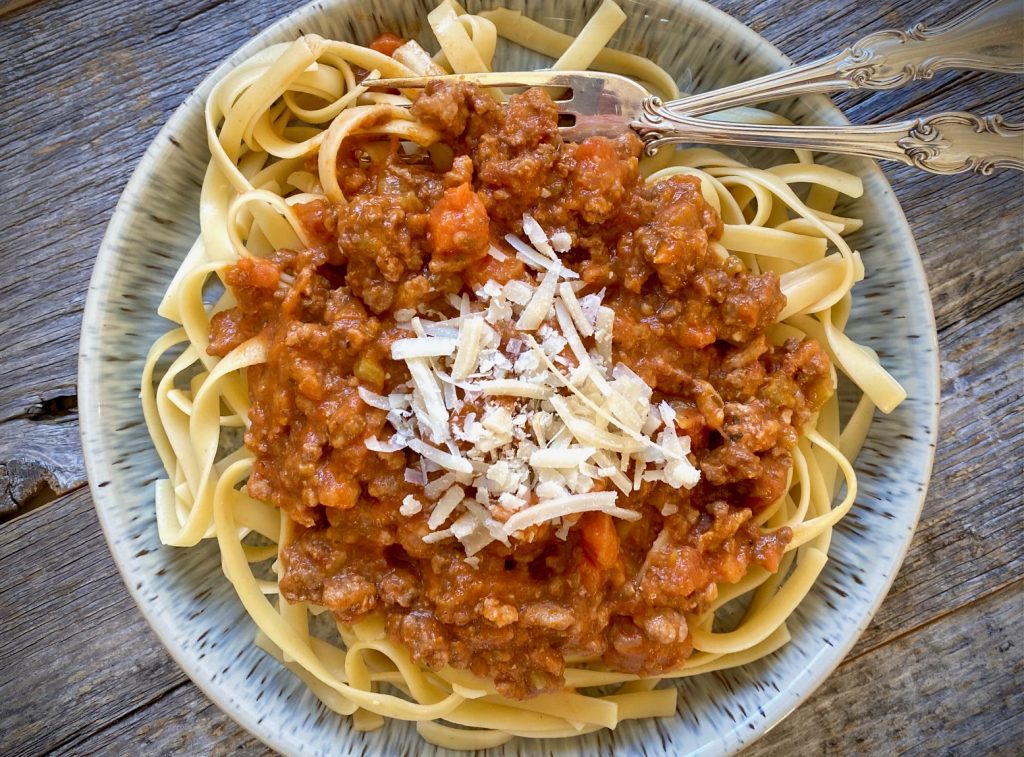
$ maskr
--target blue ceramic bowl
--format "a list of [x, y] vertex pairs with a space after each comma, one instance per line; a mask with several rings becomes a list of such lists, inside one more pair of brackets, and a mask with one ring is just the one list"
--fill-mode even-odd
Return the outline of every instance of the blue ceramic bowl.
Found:
[[[414, 37], [432, 49], [425, 20], [430, 0], [375, 0], [372, 6], [364, 0], [321, 0], [302, 7], [258, 36], [217, 69], [179, 108], [148, 149], [119, 201], [98, 255], [85, 310], [79, 369], [82, 440], [95, 506], [119, 570], [144, 615], [180, 666], [221, 709], [282, 754], [418, 754], [425, 747], [410, 724], [393, 721], [374, 733], [354, 733], [348, 721], [324, 709], [300, 681], [252, 645], [253, 626], [222, 573], [215, 542], [187, 550], [162, 547], [158, 541], [153, 506], [153, 481], [163, 473], [144, 426], [138, 395], [140, 374], [148, 346], [169, 325], [155, 314], [161, 295], [198, 231], [199, 188], [208, 158], [201, 107], [214, 82], [233, 66], [268, 44], [292, 39], [302, 32], [366, 44], [384, 29]], [[864, 229], [852, 238], [853, 247], [861, 251], [869, 274], [856, 290], [851, 335], [878, 351], [885, 365], [907, 389], [910, 397], [894, 414], [878, 418], [857, 464], [861, 487], [858, 504], [837, 529], [824, 574], [790, 621], [793, 640], [779, 652], [746, 667], [682, 680], [677, 717], [625, 722], [615, 731], [544, 743], [514, 740], [495, 754], [730, 754], [752, 742], [804, 701], [844, 657], [881, 603], [907, 550], [926, 493], [936, 436], [938, 379], [935, 327], [924, 273], [905, 217], [881, 171], [868, 160], [847, 159], [834, 162], [864, 179], [865, 194], [842, 211], [865, 219]], [[623, 4], [629, 19], [612, 44], [651, 57], [691, 90], [705, 90], [786, 67], [790, 61], [756, 33], [699, 0], [648, 0]], [[567, 14], [565, 3], [530, 0], [520, 4], [530, 17], [567, 32], [577, 31], [599, 2], [593, 0]], [[846, 120], [825, 98], [809, 98], [781, 105], [780, 111], [799, 121], [839, 124]], [[541, 58], [511, 45], [501, 45], [495, 67], [511, 70], [541, 67]]]

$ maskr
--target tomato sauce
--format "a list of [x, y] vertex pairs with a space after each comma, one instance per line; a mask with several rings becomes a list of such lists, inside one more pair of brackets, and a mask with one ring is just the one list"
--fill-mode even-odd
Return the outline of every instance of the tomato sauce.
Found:
[[[502, 694], [522, 698], [561, 687], [566, 655], [586, 655], [620, 671], [650, 675], [676, 669], [693, 650], [685, 615], [701, 611], [718, 595], [717, 583], [738, 581], [753, 564], [775, 571], [791, 534], [785, 529], [763, 535], [750, 519], [783, 494], [799, 430], [832, 392], [828, 359], [814, 341], [771, 346], [764, 335], [786, 302], [774, 273], [750, 274], [737, 258], [718, 256], [710, 244], [722, 234], [721, 219], [702, 197], [697, 179], [680, 175], [648, 185], [638, 171], [640, 144], [635, 136], [562, 144], [553, 102], [539, 89], [515, 96], [502, 106], [473, 86], [432, 83], [412, 108], [417, 119], [439, 130], [454, 155], [450, 166], [405, 162], [394, 152], [382, 163], [370, 162], [355, 142], [342, 147], [338, 178], [350, 201], [344, 208], [317, 201], [298, 208], [317, 244], [309, 250], [280, 251], [264, 261], [240, 261], [227, 276], [239, 305], [214, 317], [210, 352], [221, 355], [262, 330], [270, 341], [268, 361], [249, 369], [252, 423], [245, 442], [256, 456], [249, 493], [282, 508], [299, 524], [297, 537], [284, 550], [283, 596], [326, 606], [344, 623], [374, 612], [385, 616], [389, 635], [408, 647], [415, 660], [436, 668], [448, 664], [493, 678]], [[456, 541], [424, 544], [427, 512], [403, 517], [398, 506], [419, 488], [404, 479], [412, 452], [376, 453], [364, 447], [368, 436], [389, 437], [385, 414], [359, 401], [358, 386], [385, 393], [410, 378], [402, 364], [389, 359], [397, 310], [424, 305], [454, 315], [446, 296], [474, 290], [491, 278], [503, 281], [530, 275], [514, 257], [499, 262], [486, 251], [507, 233], [519, 234], [527, 211], [549, 232], [566, 231], [573, 241], [563, 260], [615, 310], [614, 359], [627, 364], [676, 409], [679, 431], [689, 436], [702, 481], [691, 491], [649, 481], [624, 504], [644, 516], [632, 523], [593, 513], [582, 517], [563, 541], [545, 524], [508, 547], [492, 542], [472, 567]]]

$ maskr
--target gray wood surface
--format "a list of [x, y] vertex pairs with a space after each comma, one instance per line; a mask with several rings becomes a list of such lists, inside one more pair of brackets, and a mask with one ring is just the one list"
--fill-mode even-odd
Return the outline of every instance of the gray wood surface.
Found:
[[[133, 167], [160, 125], [217, 61], [296, 4], [279, 0], [159, 0], [139, 4], [117, 0], [10, 0], [0, 3], [0, 414], [0, 754], [261, 754], [267, 751], [208, 701], [175, 666], [137, 612], [107, 553], [86, 488], [78, 440], [75, 379], [78, 332], [89, 272], [111, 210]], [[749, 750], [748, 754], [1015, 754], [1024, 740], [1024, 650], [1019, 629], [1024, 612], [1024, 367], [1020, 324], [1024, 318], [1024, 273], [1021, 231], [1024, 194], [1020, 175], [945, 178], [886, 167], [922, 251], [937, 315], [943, 370], [941, 437], [931, 489], [908, 559], [874, 622], [842, 665], [811, 699]], [[808, 60], [869, 31], [951, 16], [964, 5], [953, 0], [855, 3], [766, 0], [718, 0], [714, 3], [750, 25], [797, 60]], [[911, 90], [836, 97], [853, 121], [892, 119], [931, 111], [961, 109], [1024, 120], [1024, 90], [1013, 77], [944, 74]]]

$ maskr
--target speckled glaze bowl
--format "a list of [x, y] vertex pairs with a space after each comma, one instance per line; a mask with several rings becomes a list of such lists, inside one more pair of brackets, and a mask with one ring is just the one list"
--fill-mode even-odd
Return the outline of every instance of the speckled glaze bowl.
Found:
[[[82, 440], [93, 498], [109, 545], [124, 580], [146, 618], [182, 669], [228, 714], [270, 746], [287, 755], [355, 754], [388, 755], [420, 754], [428, 750], [410, 723], [392, 722], [373, 734], [354, 733], [348, 721], [323, 708], [302, 682], [252, 645], [253, 626], [221, 571], [215, 542], [184, 551], [159, 545], [151, 484], [163, 472], [144, 425], [138, 394], [144, 357], [152, 341], [170, 326], [155, 314], [161, 295], [198, 231], [199, 188], [208, 158], [201, 107], [213, 83], [237, 63], [267, 45], [310, 32], [365, 44], [384, 29], [413, 37], [433, 49], [425, 19], [431, 0], [322, 0], [302, 7], [247, 44], [207, 78], [176, 112], [147, 151], [120, 199], [98, 255], [85, 310], [79, 368]], [[835, 163], [863, 177], [866, 193], [842, 211], [866, 220], [851, 243], [862, 252], [868, 275], [856, 289], [852, 336], [878, 351], [884, 363], [908, 390], [909, 398], [893, 415], [878, 417], [857, 464], [862, 489], [857, 504], [836, 531], [825, 573], [789, 622], [794, 639], [778, 653], [746, 667], [682, 680], [677, 717], [625, 722], [615, 731], [544, 743], [515, 740], [492, 753], [504, 755], [537, 754], [731, 754], [752, 742], [805, 700], [847, 653], [882, 601], [906, 552], [924, 499], [936, 436], [938, 378], [935, 327], [923, 269], [903, 213], [880, 170], [869, 161], [850, 159]], [[790, 62], [756, 33], [699, 0], [623, 2], [628, 19], [613, 45], [651, 57], [690, 90], [704, 90], [783, 68]], [[568, 33], [578, 31], [599, 0], [576, 4], [531, 0], [513, 3], [531, 17]], [[846, 120], [824, 97], [783, 104], [779, 110], [798, 120], [837, 124]], [[506, 43], [500, 47], [496, 66], [508, 70], [542, 67], [541, 58]]]

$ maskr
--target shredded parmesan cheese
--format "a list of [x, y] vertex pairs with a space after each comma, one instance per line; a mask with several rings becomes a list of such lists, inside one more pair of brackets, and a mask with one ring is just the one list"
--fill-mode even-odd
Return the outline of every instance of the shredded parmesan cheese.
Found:
[[561, 468], [576, 469], [590, 458], [597, 450], [593, 447], [579, 447], [571, 449], [539, 449], [530, 455], [529, 464], [535, 468]]
[[570, 234], [564, 231], [560, 231], [551, 235], [550, 241], [552, 246], [556, 252], [566, 252], [570, 250], [572, 245], [572, 239]]
[[455, 509], [463, 500], [465, 496], [465, 492], [461, 486], [455, 485], [446, 491], [444, 495], [438, 500], [428, 520], [428, 526], [432, 529], [436, 529], [445, 522]]
[[559, 285], [558, 290], [560, 299], [569, 314], [572, 318], [579, 333], [583, 337], [589, 337], [593, 335], [593, 326], [587, 318], [575, 293], [572, 286], [568, 282], [564, 282]]
[[472, 465], [468, 460], [437, 449], [415, 438], [409, 440], [408, 447], [424, 457], [442, 467], [452, 471], [470, 474], [474, 471]]
[[640, 513], [614, 506], [617, 496], [614, 492], [599, 492], [590, 494], [572, 495], [545, 501], [511, 516], [504, 524], [505, 531], [510, 535], [529, 527], [551, 520], [573, 514], [591, 511], [601, 511], [626, 520], [639, 520]]
[[390, 410], [391, 408], [388, 398], [374, 393], [364, 387], [360, 386], [357, 391], [362, 401], [371, 407], [384, 410]]
[[371, 436], [366, 439], [364, 443], [367, 448], [372, 451], [382, 453], [391, 453], [399, 451], [405, 446], [393, 440], [388, 442], [382, 442], [375, 436]]
[[531, 243], [536, 250], [549, 257], [557, 260], [557, 256], [548, 239], [547, 235], [542, 228], [531, 215], [527, 214], [523, 218], [523, 229]]
[[456, 343], [455, 339], [432, 337], [416, 337], [394, 341], [392, 345], [392, 358], [396, 360], [404, 360], [419, 357], [435, 357], [451, 355], [456, 350]]
[[554, 391], [549, 387], [529, 382], [511, 379], [499, 379], [495, 380], [481, 381], [474, 385], [475, 389], [487, 395], [496, 396], [511, 396], [523, 398], [544, 399], [550, 397]]
[[480, 350], [485, 326], [484, 319], [477, 316], [464, 319], [461, 327], [457, 343], [458, 351], [452, 371], [452, 378], [461, 379], [472, 373], [475, 368]]
[[[409, 518], [428, 511], [426, 544], [456, 538], [474, 565], [477, 553], [495, 540], [505, 543], [532, 526], [552, 522], [563, 540], [583, 512], [600, 511], [623, 520], [636, 520], [641, 514], [623, 505], [646, 482], [660, 482], [675, 488], [693, 488], [701, 476], [690, 460], [690, 439], [677, 433], [674, 409], [665, 402], [654, 402], [652, 389], [626, 365], [613, 364], [612, 341], [615, 312], [602, 304], [604, 291], [587, 293], [577, 274], [561, 264], [559, 254], [571, 249], [572, 237], [562, 230], [549, 235], [531, 216], [524, 216], [523, 229], [529, 243], [511, 234], [506, 239], [518, 258], [539, 273], [539, 284], [516, 280], [501, 285], [490, 280], [472, 296], [449, 296], [455, 318], [431, 310], [428, 321], [410, 313], [401, 322], [412, 334], [392, 343], [392, 358], [406, 363], [411, 380], [385, 397], [360, 386], [361, 401], [385, 412], [394, 432], [387, 442], [370, 436], [364, 445], [381, 455], [407, 449], [414, 454], [404, 479], [423, 493], [405, 497], [399, 511]], [[592, 491], [602, 478], [615, 489]], [[501, 261], [506, 254], [495, 247], [490, 254]], [[678, 510], [674, 503], [662, 506], [666, 514]]]
[[534, 331], [541, 325], [549, 314], [554, 300], [554, 296], [562, 266], [557, 264], [545, 274], [539, 286], [535, 291], [529, 303], [524, 309], [516, 324], [516, 328], [522, 331]]
[[404, 498], [402, 505], [399, 509], [401, 515], [409, 517], [422, 511], [422, 503], [413, 495], [409, 495]]
[[[544, 255], [514, 235], [506, 235], [505, 240], [516, 252], [516, 257], [530, 267], [536, 270], [551, 270], [556, 267], [560, 267], [560, 263], [555, 259]], [[579, 275], [563, 266], [561, 274], [565, 279], [577, 279]]]

